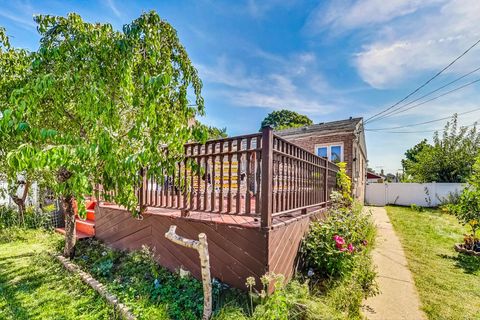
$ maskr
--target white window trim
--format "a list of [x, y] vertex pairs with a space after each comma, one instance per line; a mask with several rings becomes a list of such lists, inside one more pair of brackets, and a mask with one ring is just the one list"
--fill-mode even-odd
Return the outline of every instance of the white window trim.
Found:
[[341, 156], [340, 154], [341, 159], [340, 162], [343, 162], [344, 160], [344, 143], [342, 142], [333, 142], [335, 143], [331, 143], [319, 144], [315, 145], [315, 154], [318, 155], [318, 149], [321, 148], [327, 148], [327, 159], [331, 160], [331, 147], [334, 146], [341, 146]]

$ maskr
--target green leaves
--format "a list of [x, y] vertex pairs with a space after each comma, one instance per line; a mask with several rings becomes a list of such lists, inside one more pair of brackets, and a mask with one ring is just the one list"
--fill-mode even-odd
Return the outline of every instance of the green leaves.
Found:
[[407, 159], [402, 161], [405, 171], [407, 177], [416, 182], [465, 182], [472, 173], [472, 167], [479, 151], [480, 141], [480, 135], [475, 126], [470, 129], [466, 127], [458, 127], [457, 122], [457, 118], [455, 115], [450, 122], [446, 125], [443, 133], [435, 133], [432, 144], [428, 144], [425, 140], [421, 142], [406, 152]]
[[[1, 142], [8, 141], [0, 150], [0, 154], [9, 154], [8, 168], [12, 173], [24, 170], [47, 171], [54, 177], [60, 171], [68, 171], [68, 179], [53, 180], [50, 187], [59, 195], [71, 194], [80, 199], [91, 191], [93, 184], [101, 184], [106, 191], [116, 191], [112, 200], [134, 212], [138, 209], [135, 193], [141, 182], [138, 175], [141, 168], [150, 167], [153, 175], [161, 180], [164, 173], [183, 157], [183, 144], [194, 139], [204, 141], [207, 137], [204, 131], [188, 123], [198, 114], [203, 114], [204, 108], [201, 92], [202, 83], [173, 27], [152, 11], [144, 14], [125, 26], [122, 32], [116, 31], [108, 24], [84, 22], [78, 14], [70, 14], [65, 17], [41, 15], [35, 17], [41, 38], [39, 49], [31, 54], [5, 46], [0, 48], [0, 72], [5, 71], [8, 76], [0, 79]], [[4, 32], [0, 31], [0, 42], [4, 43]], [[193, 96], [196, 101], [189, 101], [188, 96]]]
[[304, 115], [299, 114], [293, 111], [282, 109], [284, 110], [274, 111], [268, 114], [262, 122], [260, 130], [266, 126], [270, 126], [276, 130], [281, 130], [289, 128], [302, 127], [300, 126], [310, 125], [313, 123], [311, 119]]

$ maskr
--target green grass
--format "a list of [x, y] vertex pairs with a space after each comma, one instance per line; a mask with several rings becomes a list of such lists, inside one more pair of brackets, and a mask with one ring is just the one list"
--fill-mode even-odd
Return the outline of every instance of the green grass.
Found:
[[49, 232], [34, 230], [10, 229], [0, 229], [0, 319], [13, 319], [17, 320], [34, 319], [118, 319], [113, 309], [97, 294], [89, 287], [83, 284], [80, 279], [66, 272], [60, 264], [47, 253], [56, 246], [62, 237]]
[[409, 208], [389, 206], [387, 212], [397, 234], [400, 238], [406, 254], [410, 270], [412, 271], [415, 283], [418, 290], [423, 308], [429, 319], [480, 319], [480, 258], [469, 256], [455, 252], [453, 248], [454, 243], [463, 242], [463, 234], [468, 231], [459, 224], [454, 216], [443, 213], [439, 210], [432, 210], [428, 209], [423, 212], [415, 211]]
[[[3, 228], [0, 223], [0, 319], [119, 319], [112, 307], [77, 277], [67, 272], [51, 254], [59, 252], [63, 244], [62, 236], [44, 230], [20, 229], [15, 227]], [[102, 283], [126, 305], [138, 319], [171, 319], [194, 320], [201, 318], [203, 306], [203, 292], [201, 282], [191, 277], [182, 277], [177, 273], [173, 273], [156, 263], [150, 250], [146, 248], [133, 252], [116, 251], [95, 240], [85, 240], [77, 243], [75, 263]], [[247, 293], [233, 289], [215, 280], [213, 288], [214, 320], [268, 320], [361, 319], [360, 305], [367, 292], [372, 292], [374, 286], [371, 281], [374, 277], [371, 258], [368, 249], [360, 251], [352, 261], [352, 269], [341, 277], [332, 279], [318, 278], [309, 285], [304, 279], [292, 281], [284, 287], [278, 288], [273, 294], [263, 298], [254, 295], [251, 302]], [[324, 241], [334, 241], [329, 237]], [[250, 302], [255, 306], [253, 311]]]

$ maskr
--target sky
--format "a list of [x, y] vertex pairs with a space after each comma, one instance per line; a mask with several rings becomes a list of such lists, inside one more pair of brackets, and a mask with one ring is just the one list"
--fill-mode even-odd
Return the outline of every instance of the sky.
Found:
[[[480, 0], [365, 0], [305, 1], [285, 0], [207, 1], [121, 1], [117, 0], [79, 1], [0, 1], [0, 26], [5, 27], [13, 45], [31, 50], [37, 50], [39, 37], [32, 17], [36, 14], [64, 15], [76, 11], [85, 21], [108, 23], [119, 29], [143, 13], [154, 9], [175, 28], [204, 84], [202, 94], [205, 100], [206, 116], [200, 120], [207, 124], [227, 129], [229, 136], [257, 132], [263, 118], [273, 110], [288, 109], [307, 115], [316, 123], [358, 117], [366, 119], [399, 101], [426, 81], [480, 39]], [[375, 170], [396, 173], [401, 167], [400, 161], [406, 150], [425, 138], [431, 140], [434, 130], [442, 129], [447, 120], [416, 126], [410, 125], [442, 118], [480, 108], [480, 87], [477, 83], [418, 106], [416, 104], [480, 78], [479, 70], [436, 92], [407, 106], [410, 110], [365, 124], [365, 129], [388, 128], [380, 131], [366, 131], [369, 166]], [[416, 99], [480, 67], [480, 43], [421, 90], [399, 106]], [[480, 119], [480, 109], [458, 117], [460, 125], [470, 125]]]

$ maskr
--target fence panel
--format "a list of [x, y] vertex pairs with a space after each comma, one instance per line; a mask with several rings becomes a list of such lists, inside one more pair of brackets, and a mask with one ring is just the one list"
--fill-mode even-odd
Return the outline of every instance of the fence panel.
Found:
[[413, 204], [426, 207], [435, 207], [441, 204], [449, 195], [457, 193], [458, 195], [463, 189], [465, 184], [457, 183], [375, 183], [371, 183], [366, 186], [366, 195], [365, 202], [368, 204], [382, 206], [389, 204], [393, 204], [405, 206], [409, 206]]

